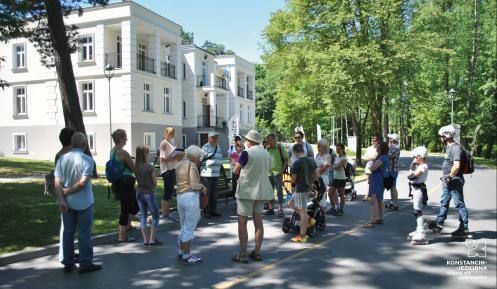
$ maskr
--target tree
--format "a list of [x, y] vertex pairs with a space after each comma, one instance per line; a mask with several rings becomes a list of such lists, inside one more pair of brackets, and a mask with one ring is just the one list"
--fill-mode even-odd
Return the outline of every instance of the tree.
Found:
[[203, 45], [200, 47], [216, 55], [229, 55], [236, 54], [231, 50], [226, 50], [224, 45], [223, 44], [219, 44], [208, 41], [205, 41]]
[[[4, 89], [4, 88], [9, 86], [7, 82], [4, 80], [0, 79], [0, 88], [3, 89]], [[0, 63], [3, 62], [5, 62], [5, 58], [4, 57], [0, 57]]]
[[186, 32], [182, 29], [181, 28], [182, 45], [193, 45], [194, 43], [194, 33], [192, 32]]
[[13, 38], [26, 37], [36, 45], [42, 62], [46, 66], [56, 66], [57, 78], [61, 95], [64, 118], [66, 127], [71, 127], [81, 132], [86, 133], [80, 106], [74, 74], [70, 56], [71, 52], [75, 51], [76, 37], [76, 26], [65, 26], [63, 17], [75, 11], [82, 15], [82, 5], [106, 5], [109, 0], [93, 0], [79, 1], [67, 0], [63, 1], [55, 0], [46, 0], [44, 1], [3, 1], [0, 7], [0, 41], [6, 41]]

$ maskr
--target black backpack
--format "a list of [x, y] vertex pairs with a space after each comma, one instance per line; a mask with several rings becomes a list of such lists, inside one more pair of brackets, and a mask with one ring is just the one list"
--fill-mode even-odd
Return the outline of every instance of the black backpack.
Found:
[[474, 171], [474, 162], [472, 152], [465, 148], [461, 145], [461, 154], [460, 158], [461, 162], [460, 170], [461, 169], [463, 174], [472, 174]]

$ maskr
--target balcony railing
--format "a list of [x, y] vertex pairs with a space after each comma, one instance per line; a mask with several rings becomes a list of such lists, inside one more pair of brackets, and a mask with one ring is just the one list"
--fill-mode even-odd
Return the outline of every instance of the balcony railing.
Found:
[[161, 75], [165, 77], [169, 77], [175, 79], [176, 79], [176, 70], [175, 66], [169, 63], [163, 62], [161, 62]]
[[197, 75], [196, 78], [196, 86], [199, 87], [206, 87], [211, 86], [210, 81], [210, 77], [207, 75]]
[[118, 69], [122, 68], [122, 54], [118, 53], [106, 53], [105, 56], [105, 66], [109, 65], [108, 64], [112, 65], [113, 68]]
[[[227, 121], [224, 119], [219, 117], [211, 118], [210, 116], [206, 115], [199, 115], [198, 118], [197, 127], [200, 128], [209, 128], [213, 127], [222, 128], [222, 127], [227, 125]], [[215, 118], [215, 124], [213, 121]]]
[[253, 100], [253, 91], [251, 90], [247, 90], [247, 99]]
[[241, 87], [237, 87], [237, 95], [241, 97], [244, 97], [244, 89]]
[[143, 71], [155, 74], [155, 59], [139, 54], [137, 54], [137, 69]]
[[217, 87], [225, 90], [229, 90], [229, 88], [228, 81], [224, 78], [216, 76], [215, 79], [215, 87]]

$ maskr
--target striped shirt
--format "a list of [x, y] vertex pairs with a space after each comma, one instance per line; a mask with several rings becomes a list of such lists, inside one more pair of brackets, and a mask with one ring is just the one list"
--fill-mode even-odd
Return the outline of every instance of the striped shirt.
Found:
[[398, 172], [398, 167], [400, 152], [400, 148], [398, 144], [395, 144], [391, 146], [388, 154], [389, 160], [389, 168], [388, 166], [389, 171], [394, 173]]

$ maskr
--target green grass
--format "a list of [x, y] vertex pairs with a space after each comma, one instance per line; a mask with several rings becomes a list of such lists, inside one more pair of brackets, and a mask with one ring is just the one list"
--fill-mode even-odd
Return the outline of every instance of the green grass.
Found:
[[497, 161], [494, 159], [487, 159], [476, 157], [474, 159], [475, 165], [479, 165], [484, 166], [491, 169], [497, 169]]
[[[60, 216], [57, 206], [52, 198], [43, 194], [43, 181], [30, 182], [0, 183], [0, 217], [4, 221], [2, 229], [0, 232], [0, 254], [12, 252], [32, 247], [36, 247], [59, 243]], [[108, 200], [107, 183], [104, 179], [96, 179], [92, 181], [95, 200], [94, 207], [94, 220], [93, 235], [97, 235], [117, 231], [118, 227], [118, 219], [120, 211], [120, 202], [114, 199], [113, 193]], [[159, 186], [157, 189], [157, 196], [159, 207], [163, 189], [162, 182], [159, 181]], [[174, 199], [171, 207], [176, 207]]]
[[8, 158], [2, 157], [0, 160], [0, 177], [13, 177], [34, 176], [38, 176], [47, 174], [50, 170], [54, 168], [54, 164], [53, 161], [43, 161], [24, 159], [12, 158]]

